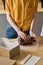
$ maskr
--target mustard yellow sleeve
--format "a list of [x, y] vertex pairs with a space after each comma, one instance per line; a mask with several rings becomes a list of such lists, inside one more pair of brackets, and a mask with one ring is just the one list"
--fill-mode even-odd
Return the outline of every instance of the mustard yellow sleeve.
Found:
[[5, 10], [9, 12], [10, 12], [10, 0], [6, 0], [5, 3]]

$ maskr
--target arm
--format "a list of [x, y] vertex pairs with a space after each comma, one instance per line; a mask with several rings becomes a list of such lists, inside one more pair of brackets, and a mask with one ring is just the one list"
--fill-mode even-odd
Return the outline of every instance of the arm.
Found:
[[36, 35], [34, 34], [32, 30], [33, 30], [33, 26], [35, 22], [34, 23], [34, 19], [33, 18], [30, 28], [30, 34], [33, 38], [37, 39]]
[[5, 3], [5, 4], [6, 16], [8, 21], [11, 25], [16, 31], [18, 34], [19, 29], [15, 24], [10, 15], [11, 9], [10, 0], [6, 0]]
[[33, 28], [34, 22], [34, 18], [31, 23], [30, 30], [31, 33]]
[[25, 34], [26, 33], [24, 33], [20, 30], [12, 19], [9, 12], [6, 12], [7, 19], [8, 21], [11, 25], [16, 31], [21, 38], [25, 40], [27, 39], [27, 38]]
[[16, 31], [18, 34], [18, 30], [19, 32], [20, 30], [14, 22], [11, 17], [9, 12], [6, 12], [6, 16], [8, 21], [10, 24]]
[[[31, 23], [31, 26], [30, 26], [30, 35], [36, 38], [36, 35], [33, 33], [32, 29], [33, 29], [33, 26], [35, 22], [35, 20], [34, 20], [34, 15], [35, 15], [35, 13], [37, 12], [37, 7], [38, 7], [38, 0], [35, 2], [32, 12], [31, 12], [31, 16], [33, 16], [33, 19]], [[33, 14], [33, 15], [32, 15]]]
[[22, 32], [17, 26], [10, 15], [11, 11], [11, 6], [10, 1], [12, 0], [6, 0], [5, 4], [6, 16], [8, 21], [14, 29], [15, 29], [18, 34], [22, 39], [26, 40], [26, 36], [25, 33]]

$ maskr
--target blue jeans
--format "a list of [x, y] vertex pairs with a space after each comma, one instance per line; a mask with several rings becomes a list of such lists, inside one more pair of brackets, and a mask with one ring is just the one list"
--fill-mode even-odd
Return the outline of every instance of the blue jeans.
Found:
[[[6, 32], [6, 36], [5, 37], [9, 39], [17, 38], [18, 36], [17, 32], [12, 28], [10, 24], [8, 24], [7, 27]], [[26, 33], [28, 36], [29, 34], [29, 30], [28, 30], [23, 33]]]

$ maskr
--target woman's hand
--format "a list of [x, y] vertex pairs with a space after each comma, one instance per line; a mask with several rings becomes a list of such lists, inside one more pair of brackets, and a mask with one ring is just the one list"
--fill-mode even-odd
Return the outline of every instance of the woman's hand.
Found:
[[30, 32], [30, 36], [34, 38], [36, 40], [37, 40], [37, 36], [32, 32]]
[[19, 30], [18, 33], [19, 36], [25, 41], [27, 41], [27, 35], [23, 32]]

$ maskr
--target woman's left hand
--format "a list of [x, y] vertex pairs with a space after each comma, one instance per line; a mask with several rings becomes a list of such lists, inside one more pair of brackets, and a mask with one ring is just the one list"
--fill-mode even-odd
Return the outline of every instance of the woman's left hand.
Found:
[[34, 38], [36, 39], [34, 40], [37, 40], [37, 36], [32, 32], [30, 32], [30, 36]]

